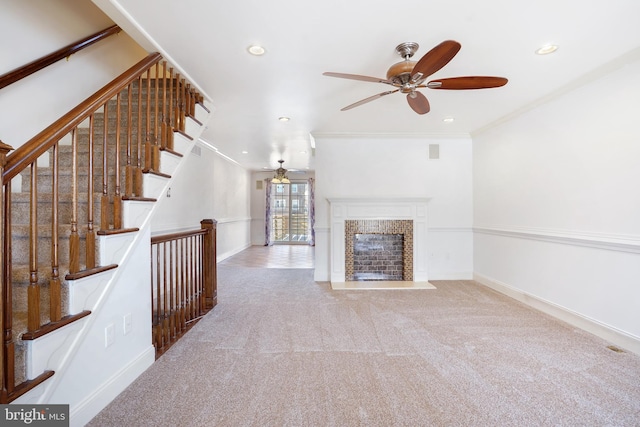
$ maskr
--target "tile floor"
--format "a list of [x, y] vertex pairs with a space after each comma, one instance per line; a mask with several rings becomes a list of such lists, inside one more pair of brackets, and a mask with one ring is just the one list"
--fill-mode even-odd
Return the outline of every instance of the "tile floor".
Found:
[[307, 245], [274, 245], [272, 246], [251, 246], [243, 251], [224, 260], [219, 263], [219, 265], [245, 267], [272, 268], [314, 268], [314, 247]]

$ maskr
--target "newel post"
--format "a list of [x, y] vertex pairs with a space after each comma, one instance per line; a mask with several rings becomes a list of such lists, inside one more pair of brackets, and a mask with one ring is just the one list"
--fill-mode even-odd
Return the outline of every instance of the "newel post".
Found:
[[11, 303], [6, 296], [6, 287], [9, 286], [9, 279], [5, 277], [6, 265], [9, 261], [5, 255], [5, 241], [8, 237], [5, 228], [5, 211], [6, 209], [5, 202], [3, 174], [7, 155], [13, 148], [0, 140], [0, 246], [2, 249], [2, 256], [0, 262], [0, 328], [2, 339], [0, 343], [0, 403], [4, 404], [8, 402], [8, 390], [10, 386], [7, 382], [9, 377], [8, 370], [9, 365], [5, 343], [5, 315], [12, 312], [6, 308]]
[[209, 231], [204, 237], [204, 272], [205, 294], [205, 299], [206, 309], [212, 309], [217, 303], [217, 266], [216, 241], [217, 221], [212, 219], [205, 219], [201, 221], [201, 228]]

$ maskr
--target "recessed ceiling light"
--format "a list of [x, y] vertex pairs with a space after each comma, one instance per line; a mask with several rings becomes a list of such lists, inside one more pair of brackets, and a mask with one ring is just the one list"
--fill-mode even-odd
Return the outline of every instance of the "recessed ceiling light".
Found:
[[285, 116], [280, 117], [278, 119], [279, 121], [286, 122], [290, 120], [290, 118]]
[[558, 48], [559, 46], [551, 44], [550, 44], [543, 46], [536, 50], [535, 53], [539, 55], [546, 55], [555, 52]]
[[263, 55], [266, 51], [265, 50], [262, 46], [256, 45], [252, 45], [248, 47], [248, 52], [253, 55], [255, 56], [259, 56]]
[[246, 150], [244, 150], [240, 153], [244, 154], [248, 154], [248, 151]]
[[449, 123], [454, 122], [454, 118], [452, 117], [445, 117], [443, 120], [443, 122]]

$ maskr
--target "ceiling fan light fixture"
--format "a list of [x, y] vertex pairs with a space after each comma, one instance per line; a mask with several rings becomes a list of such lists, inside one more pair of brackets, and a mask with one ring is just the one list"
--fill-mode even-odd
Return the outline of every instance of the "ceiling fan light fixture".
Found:
[[430, 105], [428, 100], [422, 92], [417, 90], [423, 88], [453, 90], [465, 90], [494, 88], [504, 86], [508, 81], [505, 77], [485, 76], [469, 76], [442, 78], [425, 83], [427, 78], [440, 70], [454, 58], [461, 48], [461, 44], [454, 40], [445, 40], [427, 52], [417, 62], [409, 60], [418, 48], [418, 44], [414, 42], [402, 43], [396, 47], [396, 52], [403, 57], [404, 61], [394, 64], [388, 69], [386, 79], [361, 75], [329, 72], [323, 72], [326, 76], [386, 84], [395, 87], [395, 89], [379, 93], [356, 102], [341, 109], [341, 111], [346, 111], [388, 95], [399, 92], [405, 95], [409, 105], [417, 114], [427, 114], [430, 110]]
[[260, 56], [264, 55], [266, 51], [264, 47], [257, 45], [252, 45], [247, 48], [247, 49], [250, 54], [256, 56]]
[[287, 170], [282, 167], [284, 160], [278, 160], [279, 164], [280, 162], [280, 167], [275, 171], [276, 175], [272, 178], [271, 182], [275, 184], [290, 184], [290, 180], [289, 179], [286, 175]]
[[556, 51], [560, 47], [557, 45], [551, 44], [547, 44], [537, 49], [535, 52], [538, 55], [545, 55], [550, 54]]

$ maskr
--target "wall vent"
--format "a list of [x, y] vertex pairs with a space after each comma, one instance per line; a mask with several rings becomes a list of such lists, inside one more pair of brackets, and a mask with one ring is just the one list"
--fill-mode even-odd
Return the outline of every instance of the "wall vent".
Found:
[[429, 144], [429, 159], [439, 159], [439, 144]]
[[257, 180], [256, 183], [256, 190], [262, 190], [263, 188], [263, 181], [261, 180]]

